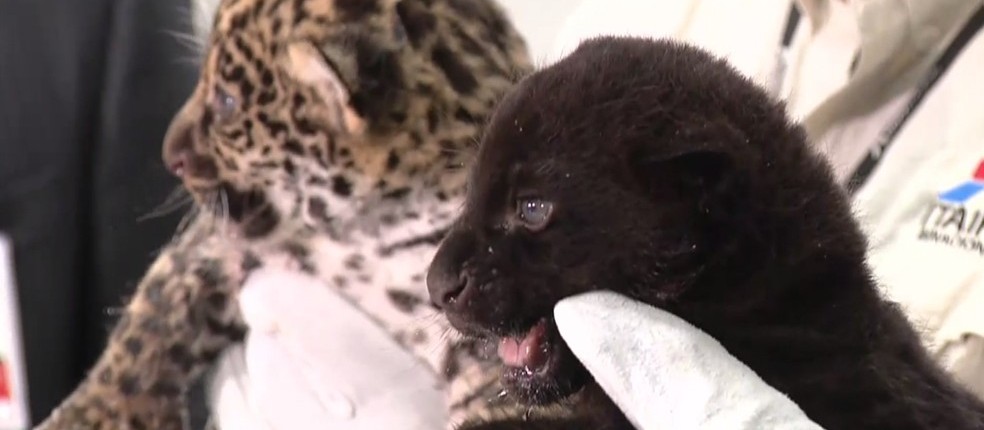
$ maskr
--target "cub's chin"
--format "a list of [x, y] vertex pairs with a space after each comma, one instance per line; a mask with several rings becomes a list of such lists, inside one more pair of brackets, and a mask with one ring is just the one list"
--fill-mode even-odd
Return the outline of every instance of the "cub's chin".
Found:
[[501, 381], [506, 392], [513, 398], [522, 403], [539, 406], [558, 402], [582, 389], [591, 380], [590, 375], [569, 349], [561, 337], [552, 319], [543, 318], [527, 329], [511, 335], [498, 337], [498, 356], [504, 365]]

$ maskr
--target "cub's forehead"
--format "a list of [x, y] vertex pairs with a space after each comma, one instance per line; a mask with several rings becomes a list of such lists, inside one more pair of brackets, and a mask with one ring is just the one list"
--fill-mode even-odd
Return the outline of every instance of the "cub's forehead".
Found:
[[270, 48], [279, 41], [288, 40], [293, 17], [297, 15], [297, 8], [292, 1], [264, 0], [224, 0], [217, 11], [211, 33], [209, 54], [213, 62], [225, 63], [234, 59], [239, 60], [251, 61], [267, 54]]
[[525, 93], [527, 84], [525, 80], [501, 101], [481, 141], [476, 168], [484, 176], [492, 174], [504, 174], [507, 166], [517, 164], [534, 156], [538, 147], [543, 145], [543, 127], [537, 107], [529, 101]]
[[268, 24], [268, 30], [272, 29], [275, 19], [277, 24], [277, 31], [281, 30], [286, 25], [293, 22], [294, 17], [299, 16], [303, 10], [303, 2], [298, 6], [294, 1], [276, 0], [224, 0], [217, 11], [213, 27], [213, 35], [220, 38], [228, 35], [259, 30], [264, 23]]
[[224, 0], [217, 9], [211, 34], [207, 64], [213, 68], [220, 68], [230, 63], [255, 63], [276, 56], [286, 43], [301, 40], [324, 42], [336, 38], [348, 28], [355, 26], [376, 29], [386, 26], [387, 18], [394, 10], [396, 0]]
[[213, 35], [219, 36], [242, 31], [259, 31], [274, 36], [284, 36], [290, 33], [317, 33], [319, 29], [326, 30], [332, 24], [351, 23], [367, 21], [384, 14], [395, 7], [397, 0], [223, 0], [217, 11], [213, 27]]
[[576, 158], [580, 153], [595, 150], [591, 145], [585, 145], [586, 141], [594, 139], [604, 130], [613, 126], [607, 121], [597, 121], [595, 111], [611, 111], [612, 106], [605, 106], [604, 102], [612, 94], [586, 87], [575, 79], [577, 74], [568, 64], [559, 63], [529, 75], [518, 83], [498, 104], [481, 142], [478, 160], [478, 166], [500, 173], [504, 167], [514, 164], [542, 162], [552, 158]]

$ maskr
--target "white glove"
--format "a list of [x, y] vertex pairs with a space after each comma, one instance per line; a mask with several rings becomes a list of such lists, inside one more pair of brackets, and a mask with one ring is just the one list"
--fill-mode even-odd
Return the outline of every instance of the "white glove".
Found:
[[750, 369], [726, 351], [722, 345], [702, 331], [670, 313], [611, 292], [593, 292], [565, 299], [556, 305], [554, 314], [561, 336], [607, 394], [639, 430], [674, 429], [727, 429], [820, 430], [819, 426], [810, 420], [790, 399], [767, 384]]
[[306, 429], [359, 430], [397, 429], [430, 430], [445, 428], [448, 418], [444, 394], [434, 373], [400, 346], [376, 324], [335, 291], [311, 276], [287, 270], [261, 269], [249, 277], [239, 299], [245, 320], [250, 329], [244, 347], [236, 347], [224, 354], [210, 383], [209, 397], [218, 428], [226, 430], [302, 430]]

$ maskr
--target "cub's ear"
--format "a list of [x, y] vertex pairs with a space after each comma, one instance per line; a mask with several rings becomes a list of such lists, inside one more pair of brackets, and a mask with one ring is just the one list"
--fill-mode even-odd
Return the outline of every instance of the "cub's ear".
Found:
[[328, 126], [347, 134], [354, 135], [359, 135], [365, 132], [366, 125], [365, 121], [351, 105], [351, 93], [339, 73], [316, 46], [308, 42], [294, 42], [287, 46], [285, 54], [285, 70], [289, 76], [297, 82], [313, 88], [320, 100], [321, 105], [327, 107], [329, 111], [325, 120]]
[[694, 197], [703, 206], [710, 200], [727, 192], [734, 194], [742, 179], [741, 169], [747, 166], [749, 150], [744, 133], [725, 121], [680, 121], [675, 129], [658, 137], [656, 141], [645, 142], [633, 148], [629, 156], [629, 163], [636, 177], [646, 190], [681, 193]]

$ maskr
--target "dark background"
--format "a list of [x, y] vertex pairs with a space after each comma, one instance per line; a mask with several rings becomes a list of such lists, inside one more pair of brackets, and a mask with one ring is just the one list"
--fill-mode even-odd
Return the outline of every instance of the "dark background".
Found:
[[[181, 213], [139, 221], [164, 201], [177, 184], [164, 169], [159, 156], [162, 137], [171, 118], [190, 92], [197, 77], [197, 52], [173, 33], [191, 34], [189, 0], [0, 0], [0, 231], [12, 237], [25, 348], [32, 419], [36, 425], [74, 388], [102, 350], [116, 313], [161, 245], [170, 237]], [[201, 401], [193, 414], [200, 422]]]

